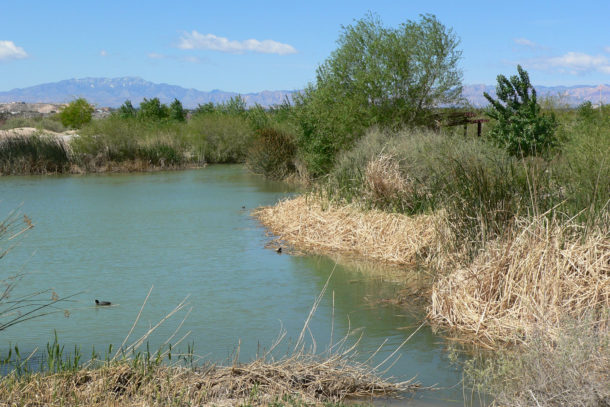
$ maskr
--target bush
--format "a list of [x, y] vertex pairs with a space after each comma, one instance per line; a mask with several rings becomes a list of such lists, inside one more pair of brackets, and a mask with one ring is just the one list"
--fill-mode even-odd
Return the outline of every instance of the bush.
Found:
[[519, 66], [517, 66], [519, 76], [511, 76], [510, 80], [501, 74], [497, 78], [498, 83], [496, 91], [499, 100], [493, 99], [486, 91], [484, 95], [491, 105], [487, 112], [489, 116], [497, 121], [489, 134], [496, 143], [514, 156], [545, 155], [553, 148], [558, 146], [558, 140], [555, 134], [557, 123], [554, 113], [547, 115], [541, 114], [541, 109], [537, 102], [536, 92], [530, 82], [528, 73]]
[[280, 180], [295, 172], [295, 166], [294, 162], [296, 154], [296, 146], [291, 136], [283, 131], [268, 127], [260, 130], [255, 133], [252, 144], [248, 151], [246, 163], [252, 172], [263, 175], [268, 178], [273, 179]]
[[59, 114], [62, 124], [67, 127], [76, 128], [81, 128], [84, 124], [89, 123], [92, 119], [92, 114], [95, 108], [87, 102], [84, 98], [78, 98], [65, 107]]

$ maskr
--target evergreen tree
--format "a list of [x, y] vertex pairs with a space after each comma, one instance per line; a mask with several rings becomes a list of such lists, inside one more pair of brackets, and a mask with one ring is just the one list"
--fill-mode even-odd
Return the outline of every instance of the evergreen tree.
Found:
[[484, 95], [491, 105], [487, 111], [487, 115], [497, 121], [490, 133], [490, 137], [500, 146], [507, 149], [510, 154], [518, 156], [543, 155], [559, 143], [555, 134], [557, 123], [554, 114], [546, 115], [541, 113], [541, 109], [537, 101], [536, 91], [531, 84], [528, 73], [519, 65], [517, 65], [518, 75], [513, 75], [508, 79], [502, 75], [497, 76], [498, 84], [496, 88], [497, 99], [492, 98], [486, 91]]

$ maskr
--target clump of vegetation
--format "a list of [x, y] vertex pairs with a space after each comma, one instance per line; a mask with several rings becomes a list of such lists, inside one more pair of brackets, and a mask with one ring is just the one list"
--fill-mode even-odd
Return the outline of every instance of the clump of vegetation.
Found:
[[66, 131], [67, 127], [63, 125], [58, 115], [52, 115], [50, 116], [24, 117], [11, 117], [7, 119], [5, 123], [0, 125], [0, 130], [8, 130], [17, 128], [32, 127], [41, 130], [49, 130], [57, 133]]
[[261, 208], [255, 211], [254, 215], [282, 241], [303, 250], [321, 254], [338, 253], [349, 254], [394, 264], [414, 266], [426, 258], [437, 237], [434, 226], [438, 220], [439, 214], [410, 217], [398, 214], [392, 214], [381, 211], [370, 211], [364, 212], [354, 206], [337, 205], [315, 196], [300, 196], [296, 198], [282, 201], [274, 206]]
[[501, 74], [497, 78], [498, 84], [496, 90], [498, 101], [485, 92], [484, 95], [491, 105], [486, 113], [497, 122], [489, 133], [490, 137], [499, 145], [507, 150], [511, 154], [516, 156], [543, 155], [548, 153], [553, 148], [558, 147], [558, 140], [555, 133], [557, 124], [554, 114], [543, 114], [537, 100], [536, 92], [530, 82], [528, 73], [518, 65], [518, 75], [511, 76], [510, 80]]
[[270, 179], [282, 180], [296, 171], [295, 160], [297, 151], [295, 142], [287, 132], [270, 127], [265, 127], [255, 133], [250, 147], [247, 153], [247, 157], [246, 162], [249, 169], [255, 173], [261, 174]]
[[524, 406], [541, 406], [558, 407], [569, 406], [600, 407], [610, 405], [610, 334], [608, 325], [601, 325], [591, 318], [575, 319], [564, 318], [555, 325], [553, 331], [560, 334], [549, 337], [547, 330], [550, 324], [540, 326], [531, 333], [526, 345], [516, 348], [502, 349], [493, 356], [488, 355], [470, 360], [465, 367], [465, 377], [468, 384], [484, 394], [493, 394], [497, 405]]
[[[544, 218], [522, 219], [516, 222], [510, 233], [497, 240], [488, 242], [485, 250], [478, 255], [472, 263], [439, 279], [434, 285], [429, 317], [433, 320], [464, 333], [472, 334], [476, 341], [494, 347], [503, 342], [526, 343], [536, 327], [546, 324], [552, 325], [568, 316], [578, 319], [591, 315], [600, 317], [610, 309], [610, 230], [605, 228], [592, 231], [586, 236], [582, 236], [582, 227], [577, 224]], [[549, 334], [560, 335], [549, 328]]]
[[69, 145], [64, 140], [42, 134], [35, 134], [31, 135], [14, 135], [0, 138], [0, 174], [37, 174], [60, 173], [66, 172], [70, 169], [71, 157], [71, 151]]
[[303, 405], [326, 403], [338, 403], [350, 397], [385, 397], [398, 396], [401, 392], [417, 390], [418, 386], [410, 382], [392, 383], [380, 378], [364, 366], [348, 362], [339, 356], [326, 359], [320, 359], [303, 355], [268, 362], [261, 359], [245, 364], [226, 366], [206, 365], [196, 368], [163, 365], [157, 355], [146, 354], [129, 360], [109, 361], [96, 368], [90, 367], [73, 368], [73, 364], [63, 364], [66, 368], [55, 373], [35, 373], [24, 375], [10, 374], [1, 378], [0, 396], [4, 402], [20, 404], [25, 400], [34, 400], [47, 406], [80, 405], [96, 406], [119, 405], [125, 406], [154, 405]]
[[79, 128], [92, 121], [92, 115], [94, 111], [94, 107], [83, 98], [78, 98], [67, 105], [59, 114], [60, 120], [64, 126], [74, 128]]

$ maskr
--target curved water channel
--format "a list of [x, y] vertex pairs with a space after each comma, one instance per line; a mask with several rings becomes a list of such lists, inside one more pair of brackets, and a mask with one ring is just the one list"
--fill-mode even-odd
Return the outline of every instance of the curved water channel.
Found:
[[[27, 272], [13, 296], [51, 287], [61, 296], [84, 291], [62, 306], [69, 314], [61, 312], [11, 327], [0, 334], [0, 354], [4, 354], [11, 344], [18, 344], [23, 354], [52, 340], [55, 332], [67, 350], [78, 344], [86, 356], [94, 345], [100, 353], [111, 344], [120, 345], [129, 331], [150, 288], [155, 286], [132, 337], [137, 338], [169, 312], [189, 294], [188, 305], [192, 310], [174, 341], [188, 332], [196, 354], [207, 360], [223, 362], [232, 356], [239, 345], [241, 360], [247, 361], [272, 343], [282, 329], [287, 331], [285, 349], [297, 338], [315, 299], [321, 291], [331, 271], [335, 269], [327, 291], [310, 325], [319, 351], [327, 347], [332, 333], [334, 342], [346, 334], [349, 328], [356, 331], [351, 340], [362, 335], [358, 350], [364, 359], [387, 339], [375, 360], [384, 360], [420, 323], [417, 306], [380, 304], [379, 299], [392, 298], [401, 285], [386, 281], [362, 267], [337, 266], [327, 257], [297, 257], [278, 253], [264, 246], [270, 240], [258, 222], [248, 212], [257, 206], [270, 205], [293, 192], [285, 185], [268, 181], [248, 173], [242, 166], [224, 165], [195, 170], [153, 173], [0, 178], [0, 217], [19, 207], [36, 225], [0, 263], [2, 279], [15, 272]], [[424, 326], [398, 353], [400, 357], [387, 373], [403, 381], [414, 376], [425, 386], [437, 385], [442, 390], [419, 393], [401, 404], [436, 406], [464, 404], [460, 370], [449, 362], [446, 342]], [[184, 316], [183, 312], [161, 326], [149, 339], [152, 350], [163, 343], [174, 331]], [[94, 306], [94, 298], [112, 301], [115, 306], [104, 308]]]

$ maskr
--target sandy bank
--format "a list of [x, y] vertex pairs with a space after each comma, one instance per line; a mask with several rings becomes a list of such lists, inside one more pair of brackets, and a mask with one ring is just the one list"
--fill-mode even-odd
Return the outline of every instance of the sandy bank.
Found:
[[31, 127], [24, 127], [20, 128], [16, 128], [7, 130], [0, 130], [0, 140], [5, 138], [16, 137], [29, 137], [35, 135], [42, 135], [56, 138], [61, 140], [65, 142], [68, 142], [75, 137], [77, 137], [76, 131], [72, 130], [59, 133], [48, 130], [43, 130]]

